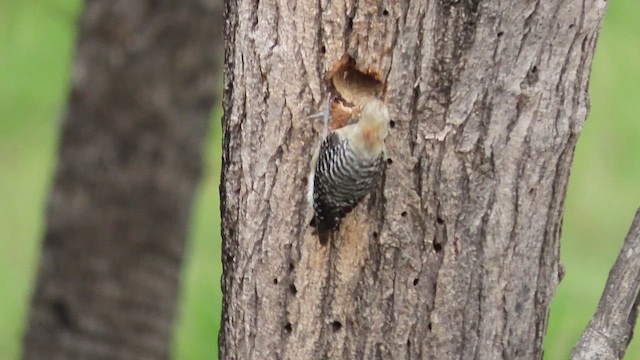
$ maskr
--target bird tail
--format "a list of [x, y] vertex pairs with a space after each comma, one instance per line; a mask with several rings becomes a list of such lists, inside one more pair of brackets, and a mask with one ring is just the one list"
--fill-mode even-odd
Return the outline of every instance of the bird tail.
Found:
[[320, 221], [315, 215], [311, 221], [309, 225], [315, 228], [314, 234], [318, 234], [320, 244], [323, 246], [327, 245], [330, 239], [330, 237], [334, 229], [333, 227], [328, 227], [327, 224], [322, 221]]
[[319, 242], [321, 246], [324, 246], [328, 244], [332, 231], [330, 230], [322, 230], [318, 229], [318, 232]]

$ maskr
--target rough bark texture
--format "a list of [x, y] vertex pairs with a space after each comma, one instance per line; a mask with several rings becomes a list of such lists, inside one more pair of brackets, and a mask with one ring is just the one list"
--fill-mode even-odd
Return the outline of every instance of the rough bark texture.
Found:
[[88, 1], [82, 15], [72, 87], [64, 120], [57, 171], [50, 198], [40, 267], [24, 344], [24, 359], [164, 359], [168, 357], [182, 258], [193, 195], [201, 173], [202, 151], [217, 87], [215, 74], [222, 40], [222, 3], [216, 0], [163, 2], [141, 0], [123, 1]]
[[[227, 1], [224, 142], [222, 192], [224, 309], [220, 340], [221, 359], [541, 359], [549, 305], [561, 276], [558, 253], [564, 197], [576, 140], [588, 112], [588, 79], [605, 1], [296, 1], [238, 1]], [[309, 226], [311, 211], [304, 198], [310, 155], [318, 140], [318, 127], [304, 117], [320, 109], [326, 94], [325, 74], [345, 53], [355, 59], [358, 69], [378, 71], [387, 84], [386, 99], [394, 122], [386, 143], [389, 159], [384, 183], [347, 218], [331, 246], [321, 247]]]
[[638, 312], [638, 306], [640, 302], [640, 208], [638, 210], [619, 255], [610, 273], [602, 296], [596, 312], [572, 354], [571, 359], [576, 360], [606, 359], [617, 360], [622, 359], [633, 336], [633, 331], [636, 323]]

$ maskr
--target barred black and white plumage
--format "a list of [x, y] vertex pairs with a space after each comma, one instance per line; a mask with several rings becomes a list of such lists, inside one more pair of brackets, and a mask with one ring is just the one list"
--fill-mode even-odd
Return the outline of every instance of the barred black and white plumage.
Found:
[[326, 244], [329, 234], [338, 228], [342, 218], [354, 208], [375, 186], [381, 178], [384, 168], [384, 140], [387, 134], [387, 128], [389, 121], [389, 115], [386, 107], [382, 101], [376, 99], [364, 105], [359, 123], [346, 126], [329, 133], [324, 139], [316, 152], [312, 161], [312, 169], [310, 185], [310, 197], [313, 203], [314, 213], [314, 222], [319, 234], [321, 244]]

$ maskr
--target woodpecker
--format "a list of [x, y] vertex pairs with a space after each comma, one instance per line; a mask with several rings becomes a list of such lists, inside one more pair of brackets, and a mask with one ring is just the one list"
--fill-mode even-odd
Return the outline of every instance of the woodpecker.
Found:
[[337, 230], [343, 217], [351, 211], [373, 188], [381, 178], [384, 168], [385, 139], [387, 135], [390, 118], [386, 105], [380, 99], [372, 99], [364, 104], [361, 111], [359, 121], [327, 133], [329, 113], [328, 109], [324, 112], [325, 128], [322, 142], [315, 152], [312, 159], [308, 194], [309, 202], [313, 204], [314, 216], [312, 223], [317, 229], [321, 245], [325, 245], [331, 232]]

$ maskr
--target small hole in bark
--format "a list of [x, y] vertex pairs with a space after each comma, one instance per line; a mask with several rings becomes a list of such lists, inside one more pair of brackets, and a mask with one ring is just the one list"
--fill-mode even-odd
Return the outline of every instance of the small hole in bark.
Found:
[[323, 46], [321, 46], [320, 50], [321, 54], [326, 54], [326, 48], [323, 44]]
[[419, 278], [415, 278], [413, 281], [413, 286], [417, 286], [419, 282]]
[[395, 121], [391, 120], [389, 123], [389, 127], [391, 128], [395, 128]]
[[341, 322], [336, 320], [332, 322], [332, 326], [333, 332], [335, 332], [339, 331], [342, 327], [342, 326]]
[[390, 158], [389, 157], [386, 161], [388, 165], [391, 165], [393, 162], [394, 161]]
[[404, 211], [401, 213], [401, 217], [405, 217], [409, 214], [405, 211]]
[[499, 31], [497, 34], [498, 37], [502, 37], [504, 34], [504, 32], [503, 31]]
[[301, 182], [303, 185], [307, 185], [308, 181], [308, 178], [307, 177], [303, 177], [301, 180]]
[[60, 300], [55, 300], [50, 303], [51, 312], [53, 312], [57, 319], [60, 324], [65, 327], [70, 327], [72, 323], [69, 309], [67, 305], [64, 301]]
[[348, 17], [346, 27], [347, 25], [347, 31], [350, 32], [353, 30], [353, 19], [352, 17]]
[[574, 28], [575, 26], [575, 24], [571, 24], [567, 27], [570, 29]]
[[434, 242], [433, 245], [434, 250], [437, 254], [438, 253], [442, 251], [442, 245], [440, 243]]
[[439, 216], [436, 220], [437, 224], [442, 225], [444, 222], [445, 221], [441, 218]]
[[292, 324], [289, 322], [287, 322], [284, 326], [284, 331], [289, 334], [290, 333], [292, 332]]
[[276, 278], [273, 279], [273, 284], [276, 285], [278, 284], [278, 279]]
[[296, 284], [290, 284], [289, 289], [291, 294], [295, 296], [297, 293], [297, 289], [295, 285]]
[[290, 262], [289, 265], [289, 271], [292, 272], [295, 268], [295, 264], [292, 262]]
[[527, 81], [528, 85], [532, 85], [536, 83], [538, 80], [538, 73], [537, 75], [538, 69], [536, 65], [532, 66], [526, 76], [526, 83]]
[[432, 329], [432, 326], [431, 321], [430, 323], [429, 321], [427, 326], [429, 331], [433, 330]]
[[529, 194], [531, 194], [536, 190], [534, 188], [530, 188], [528, 191]]
[[374, 231], [372, 234], [373, 238], [378, 238], [378, 234], [379, 236], [378, 232]]
[[387, 16], [389, 15], [389, 11], [386, 9], [384, 9], [382, 13], [383, 16]]

